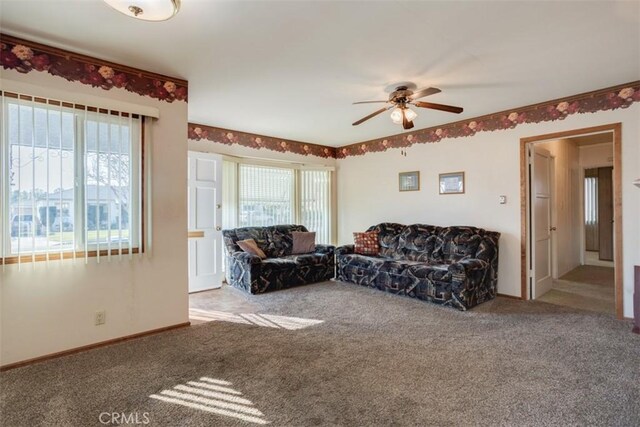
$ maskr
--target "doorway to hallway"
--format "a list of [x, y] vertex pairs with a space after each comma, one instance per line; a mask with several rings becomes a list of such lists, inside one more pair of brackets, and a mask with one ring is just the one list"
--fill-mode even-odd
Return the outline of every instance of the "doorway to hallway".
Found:
[[521, 139], [521, 197], [523, 217], [523, 266], [522, 297], [575, 308], [622, 316], [622, 298], [621, 261], [622, 239], [620, 174], [620, 127], [616, 124]]

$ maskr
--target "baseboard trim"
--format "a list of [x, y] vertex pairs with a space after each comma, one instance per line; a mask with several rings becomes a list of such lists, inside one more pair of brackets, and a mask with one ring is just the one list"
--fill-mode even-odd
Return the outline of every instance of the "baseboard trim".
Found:
[[192, 322], [185, 322], [178, 324], [150, 330], [138, 333], [83, 346], [46, 355], [0, 366], [0, 372], [46, 361], [52, 359], [90, 350], [118, 343], [148, 336], [181, 328], [190, 326]]
[[519, 296], [508, 295], [506, 294], [497, 293], [497, 296], [512, 299], [517, 300], [521, 300], [523, 299]]

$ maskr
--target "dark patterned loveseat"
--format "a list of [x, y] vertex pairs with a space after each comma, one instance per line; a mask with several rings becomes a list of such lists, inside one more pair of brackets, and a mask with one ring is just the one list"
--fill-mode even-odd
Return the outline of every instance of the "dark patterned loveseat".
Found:
[[391, 293], [404, 295], [464, 310], [496, 297], [499, 233], [473, 227], [441, 227], [417, 224], [407, 226], [394, 223], [383, 223], [369, 228], [367, 231], [377, 231], [380, 247], [379, 256], [371, 256], [355, 254], [353, 244], [336, 248], [337, 268], [337, 279], [383, 290]]
[[[222, 230], [227, 258], [226, 278], [228, 283], [233, 286], [254, 294], [328, 280], [334, 277], [335, 271], [334, 246], [326, 245], [316, 245], [315, 252], [306, 254], [292, 255], [293, 244], [292, 231], [307, 232], [306, 228], [301, 225], [278, 225], [266, 227], [250, 227]], [[254, 239], [267, 256], [264, 260], [259, 257], [245, 252], [240, 249], [236, 242], [244, 239]]]

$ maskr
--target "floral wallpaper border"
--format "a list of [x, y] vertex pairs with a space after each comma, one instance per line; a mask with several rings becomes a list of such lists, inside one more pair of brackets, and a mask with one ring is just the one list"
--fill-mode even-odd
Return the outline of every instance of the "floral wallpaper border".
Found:
[[394, 148], [403, 148], [418, 144], [439, 142], [444, 139], [472, 136], [479, 132], [512, 129], [521, 124], [561, 120], [571, 115], [626, 108], [636, 102], [640, 102], [640, 80], [629, 83], [577, 95], [513, 109], [446, 124], [339, 147], [332, 147], [258, 135], [237, 131], [190, 123], [188, 127], [188, 138], [194, 140], [206, 140], [227, 145], [239, 144], [245, 147], [306, 155], [312, 155], [327, 158], [343, 158], [377, 152], [381, 152]]
[[206, 140], [227, 145], [239, 145], [250, 148], [259, 149], [265, 149], [273, 151], [292, 153], [302, 155], [311, 155], [326, 158], [336, 158], [336, 148], [314, 144], [259, 135], [198, 124], [188, 123], [188, 138], [195, 141]]
[[336, 157], [341, 158], [362, 155], [372, 152], [381, 152], [393, 148], [409, 147], [414, 144], [435, 143], [447, 138], [454, 138], [472, 136], [479, 132], [512, 129], [523, 123], [537, 123], [550, 121], [563, 120], [569, 115], [627, 108], [635, 102], [640, 102], [640, 80], [630, 83], [528, 106], [513, 109], [456, 122], [363, 142], [352, 144], [337, 148]]
[[[195, 140], [204, 139], [227, 145], [239, 144], [246, 147], [328, 158], [343, 158], [396, 148], [403, 148], [418, 144], [439, 142], [444, 139], [471, 136], [479, 132], [512, 129], [521, 124], [561, 120], [571, 115], [626, 108], [636, 102], [640, 102], [640, 80], [629, 83], [528, 106], [513, 109], [469, 119], [343, 146], [338, 148], [253, 134], [198, 124], [188, 124], [188, 138]], [[0, 64], [3, 68], [25, 73], [38, 71], [107, 90], [121, 88], [134, 93], [167, 102], [188, 101], [188, 81], [169, 77], [117, 64], [55, 48], [4, 34], [0, 34]]]
[[5, 69], [15, 70], [22, 73], [28, 73], [32, 71], [46, 72], [52, 75], [62, 77], [69, 81], [76, 82], [108, 90], [114, 88], [121, 88], [134, 93], [167, 102], [180, 101], [187, 102], [188, 92], [188, 81], [169, 77], [117, 64], [51, 47], [0, 33], [0, 64]]

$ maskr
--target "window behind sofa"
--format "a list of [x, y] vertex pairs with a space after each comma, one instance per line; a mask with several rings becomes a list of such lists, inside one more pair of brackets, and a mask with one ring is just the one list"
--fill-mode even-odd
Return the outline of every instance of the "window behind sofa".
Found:
[[331, 243], [331, 168], [309, 167], [298, 165], [276, 165], [251, 163], [249, 159], [225, 160], [223, 167], [223, 228], [255, 226], [266, 226], [280, 224], [302, 224], [310, 230], [316, 232], [316, 242], [321, 243]]

